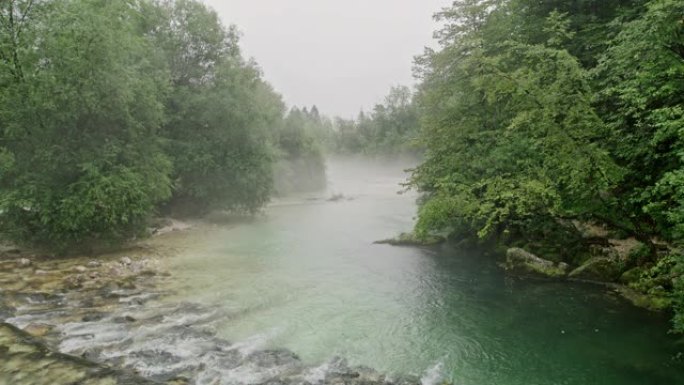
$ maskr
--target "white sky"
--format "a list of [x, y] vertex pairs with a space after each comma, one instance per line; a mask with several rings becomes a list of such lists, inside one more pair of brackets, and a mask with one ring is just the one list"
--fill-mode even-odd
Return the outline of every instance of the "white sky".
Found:
[[310, 106], [315, 104], [324, 114], [354, 117], [362, 107], [367, 110], [382, 99], [393, 85], [413, 85], [415, 81], [412, 76], [413, 56], [422, 53], [424, 46], [436, 46], [431, 36], [438, 24], [431, 18], [435, 12], [450, 4], [451, 0], [205, 0], [205, 3], [217, 11], [225, 24], [236, 24], [242, 33], [241, 46], [246, 57], [254, 57], [264, 71], [265, 77], [283, 96], [287, 105]]

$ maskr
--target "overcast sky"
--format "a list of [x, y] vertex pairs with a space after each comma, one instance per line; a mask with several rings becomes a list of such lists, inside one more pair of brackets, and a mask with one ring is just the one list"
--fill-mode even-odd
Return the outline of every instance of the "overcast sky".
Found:
[[451, 0], [204, 0], [217, 11], [225, 24], [236, 24], [243, 35], [241, 44], [246, 57], [255, 57], [263, 70], [266, 78], [283, 96], [288, 105], [309, 106], [316, 104], [324, 114], [352, 117], [362, 108], [367, 110], [382, 99], [392, 85], [411, 85], [415, 83], [412, 74], [413, 56], [420, 54], [425, 46], [435, 46], [431, 35], [438, 25], [432, 19], [433, 13], [450, 4]]

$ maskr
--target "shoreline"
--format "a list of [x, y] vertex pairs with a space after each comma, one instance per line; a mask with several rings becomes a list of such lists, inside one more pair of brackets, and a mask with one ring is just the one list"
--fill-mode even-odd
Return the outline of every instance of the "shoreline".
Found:
[[[0, 259], [0, 358], [13, 364], [0, 369], [0, 383], [29, 384], [81, 383], [86, 384], [162, 384], [177, 385], [239, 379], [234, 376], [258, 379], [257, 383], [278, 385], [313, 384], [385, 385], [420, 385], [420, 378], [410, 376], [389, 377], [373, 369], [349, 365], [345, 359], [335, 357], [319, 366], [309, 367], [293, 352], [286, 349], [249, 349], [216, 336], [214, 324], [225, 317], [221, 312], [203, 305], [162, 300], [173, 293], [159, 291], [165, 280], [173, 278], [164, 262], [165, 254], [159, 248], [147, 245], [143, 241], [115, 253], [102, 254], [97, 257], [34, 258], [25, 262], [26, 256]], [[161, 236], [176, 232], [163, 232]]]

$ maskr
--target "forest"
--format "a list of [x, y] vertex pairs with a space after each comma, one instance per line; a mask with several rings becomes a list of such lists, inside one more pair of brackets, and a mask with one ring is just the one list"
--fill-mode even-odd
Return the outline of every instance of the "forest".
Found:
[[[611, 279], [658, 299], [660, 307], [675, 309], [675, 331], [684, 332], [684, 133], [684, 2], [677, 0], [460, 0], [437, 13], [439, 49], [428, 49], [416, 58], [417, 87], [395, 86], [383, 102], [351, 119], [324, 117], [315, 106], [288, 108], [254, 61], [242, 55], [237, 27], [224, 27], [216, 13], [199, 1], [9, 0], [0, 5], [0, 233], [11, 242], [64, 253], [101, 244], [118, 245], [143, 235], [157, 215], [202, 215], [216, 209], [243, 214], [256, 214], [275, 195], [324, 187], [326, 154], [415, 155], [422, 160], [411, 172], [407, 186], [421, 192], [415, 235], [423, 238], [436, 235], [495, 248], [518, 246], [551, 260], [577, 266], [596, 256], [596, 246], [614, 240], [634, 239], [641, 245], [611, 268]], [[602, 236], [588, 235], [583, 226], [601, 229]]]
[[201, 215], [215, 208], [250, 214], [260, 209], [274, 193], [274, 165], [277, 161], [280, 172], [287, 172], [298, 159], [315, 159], [320, 167], [311, 166], [311, 180], [323, 179], [320, 152], [302, 121], [313, 118], [294, 109], [288, 114], [281, 98], [263, 78], [256, 63], [242, 57], [237, 29], [223, 26], [214, 11], [197, 1], [34, 1], [3, 1], [0, 10], [0, 141], [0, 205], [2, 234], [18, 244], [36, 245], [61, 252], [93, 244], [116, 244], [143, 234], [154, 214]]
[[[606, 243], [608, 239], [634, 238], [642, 245], [607, 268], [609, 277], [660, 299], [658, 306], [676, 308], [675, 330], [684, 331], [684, 268], [681, 249], [684, 231], [684, 3], [677, 0], [592, 1], [463, 0], [436, 15], [445, 25], [438, 33], [441, 49], [427, 51], [416, 60], [421, 82], [417, 98], [421, 119], [421, 140], [425, 148], [424, 161], [413, 171], [410, 184], [424, 193], [416, 227], [417, 234], [443, 233], [454, 239], [475, 239], [482, 243], [519, 246], [555, 261], [577, 266], [590, 258], [597, 243]], [[599, 237], [587, 236], [582, 224], [597, 226], [607, 233]]]

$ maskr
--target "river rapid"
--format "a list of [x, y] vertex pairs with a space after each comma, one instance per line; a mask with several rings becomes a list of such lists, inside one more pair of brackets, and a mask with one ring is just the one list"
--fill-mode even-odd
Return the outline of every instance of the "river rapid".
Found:
[[[328, 191], [281, 199], [269, 206], [263, 215], [246, 223], [202, 224], [189, 231], [154, 240], [171, 251], [170, 268], [175, 278], [168, 281], [169, 303], [187, 302], [203, 304], [224, 314], [216, 324], [217, 335], [250, 350], [284, 348], [296, 353], [305, 363], [324, 373], [334, 357], [344, 357], [353, 365], [365, 365], [392, 375], [415, 375], [426, 385], [447, 381], [457, 385], [608, 384], [684, 384], [684, 372], [681, 355], [684, 345], [669, 333], [668, 316], [634, 308], [615, 294], [598, 287], [556, 282], [527, 281], [506, 275], [492, 259], [473, 252], [456, 251], [446, 246], [430, 249], [377, 245], [372, 243], [411, 229], [415, 219], [417, 195], [400, 187], [412, 163], [341, 159], [328, 162]], [[244, 372], [243, 382], [254, 382], [254, 373]]]
[[[616, 294], [596, 286], [522, 279], [507, 275], [492, 258], [473, 251], [456, 250], [447, 245], [431, 248], [399, 247], [373, 243], [412, 229], [415, 219], [417, 194], [402, 189], [410, 162], [339, 159], [328, 162], [328, 190], [279, 199], [253, 220], [217, 218], [193, 223], [190, 229], [169, 232], [149, 239], [134, 253], [127, 251], [93, 260], [2, 261], [0, 273], [0, 318], [0, 332], [0, 384], [139, 384], [148, 381], [173, 384], [250, 385], [440, 385], [446, 383], [457, 385], [669, 385], [684, 384], [684, 340], [669, 333], [669, 316], [633, 307]], [[29, 339], [19, 328], [43, 336], [41, 340]], [[69, 356], [53, 355], [56, 350]]]

